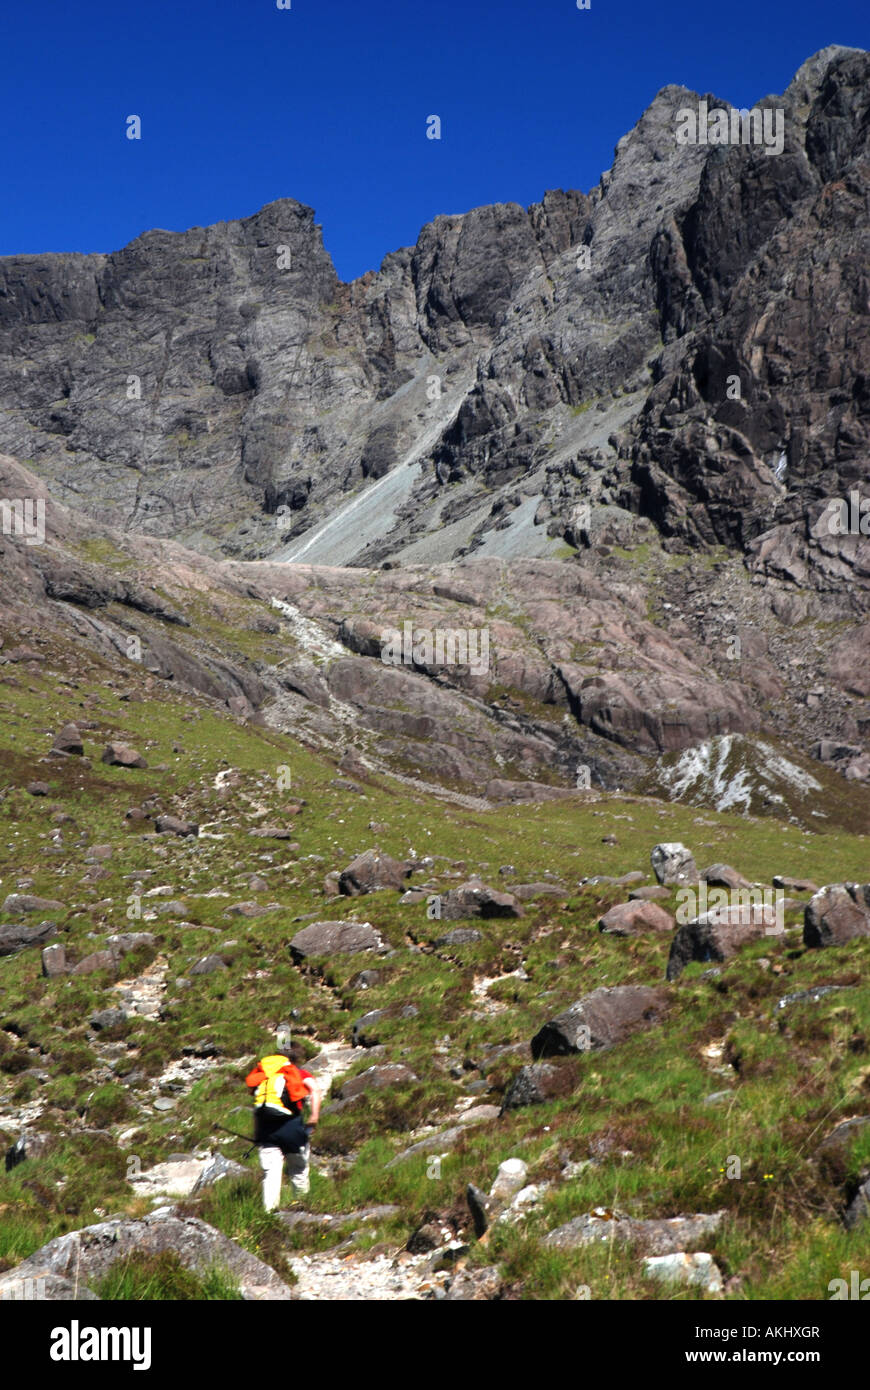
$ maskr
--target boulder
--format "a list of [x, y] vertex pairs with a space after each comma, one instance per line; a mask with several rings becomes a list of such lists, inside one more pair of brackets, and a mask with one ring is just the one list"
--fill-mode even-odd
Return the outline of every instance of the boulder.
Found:
[[747, 943], [766, 937], [781, 935], [775, 905], [759, 904], [743, 904], [713, 909], [702, 916], [678, 928], [671, 945], [666, 974], [667, 981], [675, 980], [690, 962], [724, 961], [730, 959]]
[[704, 1253], [687, 1254], [683, 1252], [676, 1252], [671, 1254], [647, 1257], [644, 1261], [644, 1274], [651, 1278], [670, 1283], [678, 1283], [691, 1286], [700, 1286], [706, 1293], [721, 1293], [723, 1289], [722, 1276], [711, 1255]]
[[773, 886], [788, 892], [809, 892], [814, 894], [820, 891], [818, 886], [810, 880], [781, 875], [774, 875], [772, 879]]
[[101, 762], [108, 765], [129, 768], [147, 768], [148, 764], [144, 758], [130, 745], [118, 742], [107, 744], [101, 758]]
[[631, 900], [625, 903], [615, 905], [599, 919], [598, 927], [601, 932], [618, 936], [627, 936], [636, 935], [646, 930], [664, 932], [671, 932], [674, 927], [674, 918], [654, 902], [643, 900]]
[[819, 948], [842, 945], [857, 937], [870, 936], [870, 884], [845, 883], [829, 885], [816, 892], [805, 907], [803, 940], [805, 945], [812, 948]]
[[64, 904], [56, 900], [51, 900], [31, 895], [14, 893], [7, 896], [3, 902], [1, 911], [15, 917], [34, 912], [56, 912], [64, 910]]
[[[501, 1107], [488, 1104], [477, 1104], [459, 1114], [458, 1121], [459, 1125], [472, 1125], [500, 1117]], [[489, 1083], [482, 1082], [483, 1090], [490, 1090]]]
[[394, 859], [376, 849], [370, 849], [356, 857], [340, 874], [338, 886], [341, 894], [349, 896], [356, 896], [386, 889], [401, 890], [411, 871], [409, 864]]
[[68, 972], [68, 967], [65, 948], [60, 942], [43, 948], [42, 954], [42, 973], [45, 978], [52, 978], [62, 976]]
[[[386, 1163], [385, 1168], [390, 1169], [409, 1158], [436, 1150], [443, 1154], [447, 1152], [461, 1139], [467, 1128], [460, 1123], [421, 1139], [395, 1156]], [[475, 1123], [481, 1123], [490, 1116], [481, 1116], [476, 1118]]]
[[241, 1164], [218, 1153], [209, 1158], [204, 1164], [193, 1188], [191, 1195], [195, 1196], [227, 1177], [239, 1179], [252, 1177], [250, 1171]]
[[128, 1014], [122, 1009], [105, 1009], [97, 1011], [89, 1017], [89, 1025], [97, 1032], [108, 1030], [118, 1027], [125, 1023]]
[[449, 948], [479, 943], [483, 938], [483, 934], [479, 930], [471, 928], [457, 928], [436, 939], [434, 944], [438, 947], [445, 947]]
[[466, 1197], [474, 1228], [475, 1236], [479, 1239], [485, 1234], [490, 1224], [491, 1219], [496, 1213], [496, 1205], [487, 1194], [473, 1184], [469, 1183], [466, 1189]]
[[496, 1301], [499, 1297], [502, 1285], [501, 1274], [496, 1266], [472, 1269], [463, 1267], [449, 1282], [445, 1296], [445, 1301]]
[[32, 1131], [24, 1131], [6, 1153], [5, 1158], [5, 1171], [10, 1171], [26, 1160], [34, 1160], [41, 1157], [50, 1150], [54, 1138], [48, 1133]]
[[665, 900], [671, 897], [671, 890], [665, 886], [659, 885], [647, 885], [632, 890], [629, 894], [629, 901], [648, 901]]
[[668, 1007], [668, 995], [663, 988], [630, 985], [598, 988], [543, 1026], [531, 1041], [532, 1057], [539, 1058], [609, 1048], [623, 1041], [634, 1033], [660, 1022]]
[[593, 1212], [581, 1215], [546, 1235], [544, 1244], [562, 1249], [572, 1249], [608, 1240], [631, 1241], [642, 1254], [661, 1256], [682, 1252], [684, 1248], [719, 1231], [726, 1215], [724, 1211], [663, 1219], [644, 1219], [622, 1216], [604, 1209], [597, 1209]]
[[155, 829], [158, 834], [174, 834], [180, 837], [198, 837], [199, 831], [199, 825], [170, 815], [158, 815], [155, 821]]
[[550, 883], [533, 883], [529, 884], [510, 885], [510, 893], [520, 902], [529, 901], [539, 897], [566, 897], [569, 891], [567, 887]]
[[118, 956], [123, 956], [143, 947], [151, 948], [155, 946], [157, 940], [151, 932], [132, 932], [112, 934], [106, 937], [107, 947]]
[[78, 726], [74, 723], [68, 723], [57, 733], [52, 744], [51, 752], [66, 755], [83, 756], [84, 751], [82, 738]]
[[518, 918], [524, 915], [522, 906], [513, 894], [501, 892], [492, 888], [475, 878], [449, 891], [440, 901], [440, 915], [442, 920], [453, 920], [471, 917], [492, 918]]
[[528, 1173], [528, 1166], [522, 1159], [512, 1158], [504, 1161], [500, 1164], [497, 1175], [490, 1189], [489, 1197], [494, 1201], [504, 1203], [508, 1202], [525, 1186]]
[[365, 989], [374, 987], [382, 981], [382, 971], [371, 969], [366, 969], [353, 976], [349, 982], [349, 988], [356, 989]]
[[722, 863], [716, 863], [701, 871], [700, 879], [706, 881], [709, 886], [729, 889], [751, 886], [748, 880], [732, 867]]
[[698, 883], [698, 875], [694, 859], [690, 851], [680, 843], [663, 843], [655, 846], [651, 853], [651, 863], [659, 884], [670, 886], [675, 885], [684, 886]]
[[[281, 841], [293, 842], [293, 837], [296, 832], [290, 828], [273, 825], [266, 825], [250, 830], [249, 833], [252, 837], [273, 839]], [[295, 851], [299, 849], [299, 844], [291, 843], [289, 847]]]
[[0, 1302], [15, 1301], [100, 1301], [97, 1295], [89, 1289], [81, 1287], [74, 1279], [67, 1279], [53, 1273], [37, 1271], [33, 1274], [23, 1278], [16, 1268], [0, 1276]]
[[381, 1020], [400, 1018], [412, 1018], [417, 1016], [418, 1010], [415, 1005], [409, 1004], [404, 1006], [394, 1005], [384, 1009], [375, 1009], [368, 1012], [355, 1022], [352, 1029], [352, 1046], [357, 1047], [374, 1048], [379, 1045], [379, 1039], [377, 1035], [376, 1026]]
[[174, 1252], [184, 1267], [205, 1275], [214, 1265], [221, 1265], [238, 1284], [245, 1300], [288, 1300], [294, 1297], [293, 1291], [278, 1276], [273, 1269], [217, 1230], [197, 1218], [176, 1216], [171, 1209], [164, 1207], [138, 1220], [117, 1218], [65, 1234], [52, 1240], [15, 1268], [16, 1276], [24, 1278], [49, 1273], [73, 1280], [86, 1287], [102, 1279], [118, 1261], [123, 1261], [134, 1255], [156, 1255], [167, 1251]]
[[29, 795], [36, 797], [44, 797], [49, 795], [51, 789], [48, 783], [41, 781], [34, 781], [27, 784], [26, 791]]
[[355, 953], [365, 951], [386, 949], [387, 944], [381, 934], [367, 922], [343, 921], [325, 921], [312, 923], [300, 931], [289, 944], [294, 959], [298, 962], [316, 956]]
[[543, 1103], [549, 1100], [568, 1095], [573, 1091], [576, 1079], [572, 1071], [547, 1062], [540, 1062], [535, 1064], [523, 1066], [506, 1089], [502, 1103], [502, 1112], [531, 1105]]
[[100, 950], [84, 957], [70, 972], [73, 976], [79, 976], [97, 972], [101, 970], [108, 970], [115, 971], [117, 966], [118, 954], [110, 950]]
[[844, 1223], [847, 1229], [852, 1230], [870, 1221], [870, 1173], [865, 1173], [855, 1194], [845, 1211], [843, 1217]]
[[192, 1194], [203, 1170], [203, 1160], [190, 1156], [177, 1156], [127, 1179], [138, 1197], [166, 1196], [185, 1197]]
[[6, 925], [0, 926], [0, 957], [16, 954], [31, 945], [41, 945], [55, 935], [57, 930], [55, 924], [45, 921], [34, 927], [27, 927], [19, 925]]
[[198, 976], [209, 975], [218, 971], [227, 970], [228, 966], [221, 956], [216, 954], [210, 954], [201, 958], [192, 966], [188, 972], [189, 976]]
[[818, 1158], [829, 1153], [841, 1151], [847, 1147], [870, 1126], [870, 1115], [866, 1116], [854, 1116], [838, 1124], [819, 1144], [814, 1155]]
[[419, 1078], [411, 1069], [402, 1064], [376, 1065], [343, 1083], [337, 1094], [337, 1098], [344, 1100], [354, 1098], [369, 1091], [416, 1082]]

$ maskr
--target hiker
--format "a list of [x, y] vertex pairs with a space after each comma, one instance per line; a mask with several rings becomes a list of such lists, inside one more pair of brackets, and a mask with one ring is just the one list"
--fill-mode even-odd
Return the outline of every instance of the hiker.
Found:
[[[301, 1197], [309, 1191], [310, 1131], [318, 1122], [321, 1102], [320, 1091], [312, 1075], [298, 1064], [304, 1059], [300, 1049], [290, 1048], [289, 1029], [281, 1028], [277, 1036], [278, 1053], [262, 1057], [246, 1079], [246, 1085], [255, 1092], [255, 1136], [263, 1177], [262, 1189], [264, 1209], [271, 1212], [279, 1206], [285, 1158], [294, 1192]], [[304, 1106], [309, 1100], [312, 1108], [306, 1125], [303, 1119]]]

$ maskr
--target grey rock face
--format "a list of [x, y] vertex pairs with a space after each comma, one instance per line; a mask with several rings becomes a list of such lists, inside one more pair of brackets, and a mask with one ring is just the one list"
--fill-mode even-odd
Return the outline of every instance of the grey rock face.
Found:
[[37, 1159], [49, 1151], [52, 1144], [52, 1136], [46, 1133], [34, 1131], [28, 1131], [21, 1135], [5, 1154], [5, 1171], [10, 1171], [26, 1160]]
[[870, 1174], [868, 1174], [858, 1188], [844, 1215], [844, 1222], [847, 1228], [851, 1230], [867, 1222], [870, 1217]]
[[[812, 548], [801, 514], [818, 493], [813, 478], [823, 470], [843, 497], [867, 442], [867, 335], [860, 311], [848, 339], [837, 335], [842, 368], [822, 375], [812, 365], [828, 351], [827, 326], [853, 319], [866, 258], [855, 242], [866, 192], [867, 53], [832, 47], [806, 63], [780, 101], [787, 113], [785, 149], [776, 159], [753, 147], [676, 146], [676, 109], [699, 99], [681, 87], [665, 87], [615, 150], [613, 165], [591, 192], [551, 191], [529, 209], [507, 203], [434, 219], [411, 246], [387, 255], [379, 271], [347, 285], [339, 282], [310, 209], [288, 197], [243, 220], [177, 233], [150, 231], [113, 255], [16, 256], [0, 260], [0, 447], [27, 459], [62, 495], [71, 496], [71, 461], [78, 504], [116, 524], [246, 556], [271, 554], [318, 563], [378, 563], [387, 556], [448, 559], [472, 549], [491, 554], [547, 554], [561, 535], [581, 546], [631, 543], [637, 521], [652, 521], [679, 544], [754, 546], [753, 562], [770, 574], [798, 563], [832, 586], [869, 582], [857, 542]], [[725, 397], [725, 380], [736, 371], [744, 387], [740, 401]], [[764, 350], [754, 358], [745, 351], [760, 324]], [[782, 523], [781, 536], [765, 544], [769, 514]], [[788, 460], [783, 482], [773, 474], [780, 452]], [[825, 192], [838, 179], [846, 185], [839, 200]]]
[[190, 969], [188, 973], [191, 976], [196, 976], [209, 975], [219, 971], [223, 971], [228, 968], [225, 962], [221, 956], [214, 954], [210, 954], [197, 961]]
[[0, 1277], [0, 1301], [6, 1302], [11, 1301], [99, 1301], [98, 1296], [89, 1289], [81, 1286], [73, 1279], [67, 1279], [52, 1272], [21, 1277], [16, 1268]]
[[183, 837], [198, 837], [199, 825], [168, 815], [159, 815], [155, 821], [155, 829], [157, 833], [171, 833]]

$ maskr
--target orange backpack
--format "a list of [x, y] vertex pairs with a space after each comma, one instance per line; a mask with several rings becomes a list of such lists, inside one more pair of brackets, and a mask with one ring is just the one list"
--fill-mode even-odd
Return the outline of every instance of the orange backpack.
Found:
[[276, 1054], [262, 1058], [246, 1078], [246, 1085], [255, 1091], [255, 1105], [265, 1104], [290, 1110], [296, 1109], [310, 1094], [298, 1067], [285, 1056]]

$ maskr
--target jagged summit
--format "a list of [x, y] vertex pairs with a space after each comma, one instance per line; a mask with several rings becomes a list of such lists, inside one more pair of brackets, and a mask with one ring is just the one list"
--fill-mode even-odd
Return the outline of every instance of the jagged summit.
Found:
[[[772, 160], [757, 150], [675, 145], [674, 110], [696, 97], [682, 86], [665, 86], [616, 148], [613, 165], [591, 192], [552, 190], [527, 209], [511, 202], [438, 217], [422, 228], [416, 244], [387, 254], [379, 270], [344, 285], [326, 252], [313, 210], [291, 198], [276, 199], [250, 217], [177, 233], [152, 230], [112, 255], [11, 256], [0, 260], [0, 447], [31, 464], [56, 492], [124, 527], [177, 538], [206, 552], [344, 564], [449, 560], [465, 554], [547, 556], [581, 540], [572, 518], [580, 504], [651, 520], [671, 546], [723, 544], [744, 554], [773, 519], [791, 529], [763, 559], [766, 570], [791, 573], [793, 545], [813, 585], [865, 586], [864, 569], [846, 545], [832, 560], [808, 551], [799, 520], [822, 492], [846, 495], [866, 440], [865, 226], [867, 53], [833, 46], [807, 60], [793, 80], [784, 154]], [[726, 376], [741, 376], [742, 403], [723, 399]], [[834, 351], [834, 373], [811, 367]]]

